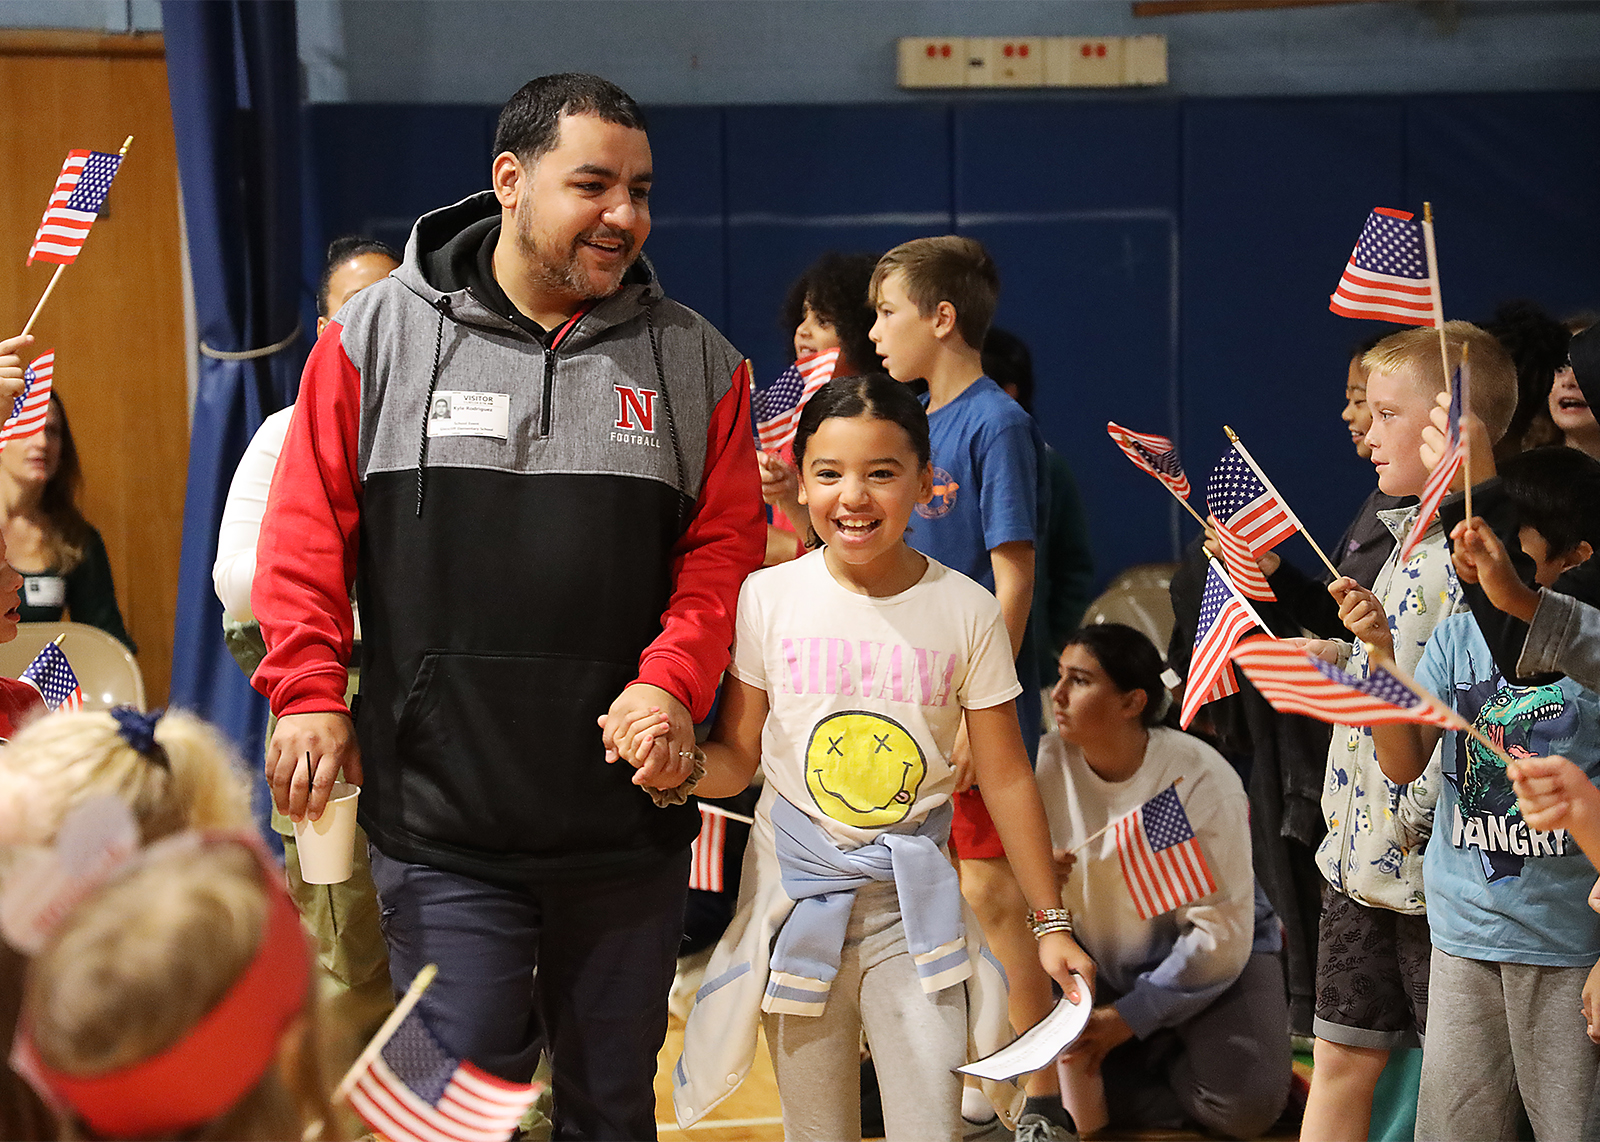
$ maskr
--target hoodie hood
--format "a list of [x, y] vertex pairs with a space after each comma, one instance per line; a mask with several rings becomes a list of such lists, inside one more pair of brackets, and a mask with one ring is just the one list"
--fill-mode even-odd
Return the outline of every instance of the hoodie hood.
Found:
[[[503, 331], [519, 327], [507, 317], [497, 312], [468, 287], [476, 272], [475, 263], [485, 239], [502, 225], [501, 206], [492, 191], [484, 191], [419, 217], [406, 244], [403, 263], [393, 276], [434, 308], [460, 322]], [[619, 291], [598, 301], [572, 333], [572, 347], [600, 332], [640, 314], [644, 307], [664, 297], [651, 262], [642, 253], [625, 274]]]

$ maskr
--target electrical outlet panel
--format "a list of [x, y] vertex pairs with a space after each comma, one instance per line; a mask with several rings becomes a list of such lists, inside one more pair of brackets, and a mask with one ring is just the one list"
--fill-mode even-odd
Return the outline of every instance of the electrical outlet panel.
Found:
[[1093, 38], [1062, 37], [1052, 39], [1053, 52], [1047, 52], [1047, 82], [1050, 86], [1105, 87], [1120, 86], [1123, 81], [1124, 41], [1119, 37]]
[[967, 40], [961, 37], [919, 38], [906, 37], [898, 40], [898, 85], [903, 88], [938, 88], [967, 86], [968, 60]]
[[977, 87], [1040, 87], [1045, 85], [1045, 40], [1041, 37], [1003, 38], [968, 39], [969, 66], [966, 85]]

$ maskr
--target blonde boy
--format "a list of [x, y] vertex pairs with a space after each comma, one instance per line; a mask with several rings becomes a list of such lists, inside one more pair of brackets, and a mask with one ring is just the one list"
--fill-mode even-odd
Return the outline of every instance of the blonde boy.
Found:
[[[1339, 726], [1333, 732], [1322, 799], [1328, 832], [1317, 852], [1318, 868], [1329, 884], [1319, 934], [1315, 1018], [1315, 1068], [1301, 1136], [1323, 1140], [1367, 1138], [1373, 1088], [1392, 1048], [1416, 1044], [1426, 1021], [1427, 983], [1431, 947], [1423, 897], [1422, 853], [1440, 780], [1437, 751], [1420, 778], [1404, 787], [1388, 782], [1376, 760], [1370, 730]], [[1382, 492], [1397, 496], [1420, 496], [1430, 470], [1422, 455], [1422, 434], [1439, 395], [1447, 386], [1437, 329], [1415, 328], [1384, 338], [1363, 357], [1372, 422], [1366, 436]], [[1413, 674], [1434, 628], [1445, 615], [1465, 608], [1442, 530], [1436, 518], [1428, 522], [1420, 548], [1401, 566], [1398, 543], [1369, 592], [1343, 577], [1330, 586], [1347, 626], [1359, 631], [1361, 620], [1383, 622], [1391, 629], [1396, 663]], [[1467, 322], [1449, 322], [1444, 329], [1452, 368], [1470, 345], [1470, 406], [1492, 442], [1504, 435], [1517, 399], [1515, 367], [1495, 338]], [[1415, 523], [1416, 507], [1378, 513], [1400, 542]], [[1365, 676], [1368, 650], [1361, 642], [1332, 644], [1354, 673]]]
[[[958, 235], [911, 240], [885, 253], [873, 272], [869, 295], [877, 316], [869, 334], [888, 373], [899, 382], [926, 381], [935, 488], [932, 501], [919, 507], [905, 538], [914, 548], [986, 586], [1000, 601], [1023, 689], [1017, 711], [1030, 757], [1036, 754], [1041, 722], [1036, 654], [1022, 652], [1033, 594], [1034, 560], [1045, 503], [1042, 435], [1030, 416], [983, 372], [980, 350], [998, 302], [999, 278], [992, 260], [979, 242]], [[1039, 967], [1034, 939], [1024, 919], [1026, 907], [980, 794], [959, 777], [950, 847], [961, 863], [962, 889], [1011, 982], [1011, 1021], [1024, 1030], [1048, 1013], [1051, 1005], [1050, 981]], [[1022, 1117], [1038, 1114], [1062, 1127], [1059, 1098], [1052, 1100], [1054, 1069], [1029, 1084], [1030, 1104]], [[951, 762], [962, 775], [970, 765], [964, 729], [957, 740]], [[987, 1110], [970, 1104], [963, 1108], [970, 1120]]]

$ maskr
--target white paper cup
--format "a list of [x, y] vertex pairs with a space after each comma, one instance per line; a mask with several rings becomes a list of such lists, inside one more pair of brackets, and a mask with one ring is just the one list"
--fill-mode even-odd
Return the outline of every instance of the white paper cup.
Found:
[[309, 884], [330, 884], [343, 882], [351, 877], [352, 871], [359, 786], [340, 781], [335, 783], [323, 813], [318, 820], [303, 819], [293, 822], [297, 851], [303, 881]]

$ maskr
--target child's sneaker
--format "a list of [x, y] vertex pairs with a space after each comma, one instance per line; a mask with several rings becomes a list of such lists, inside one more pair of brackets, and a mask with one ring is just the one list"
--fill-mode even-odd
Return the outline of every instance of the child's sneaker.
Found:
[[1014, 1138], [1016, 1142], [1079, 1142], [1078, 1136], [1074, 1131], [1064, 1127], [1041, 1114], [1024, 1114], [1018, 1120]]

